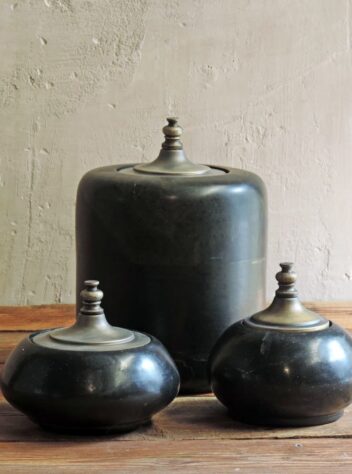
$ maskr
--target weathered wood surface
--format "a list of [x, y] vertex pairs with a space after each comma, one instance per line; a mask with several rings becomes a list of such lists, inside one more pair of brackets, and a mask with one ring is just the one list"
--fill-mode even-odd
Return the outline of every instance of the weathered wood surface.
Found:
[[[212, 440], [216, 441], [222, 439], [234, 440], [259, 439], [286, 439], [299, 437], [304, 438], [341, 438], [352, 437], [352, 407], [347, 409], [344, 416], [339, 420], [330, 424], [312, 427], [296, 428], [275, 428], [256, 427], [240, 423], [233, 420], [228, 416], [227, 412], [214, 396], [188, 397], [179, 397], [168, 407], [163, 411], [155, 416], [152, 423], [144, 426], [137, 430], [129, 433], [109, 436], [110, 441], [136, 441], [140, 439], [147, 440]], [[33, 441], [64, 441], [68, 439], [82, 440], [82, 437], [71, 435], [57, 434], [45, 431], [39, 428], [23, 415], [9, 405], [2, 397], [0, 403], [0, 441], [25, 441], [29, 439]], [[98, 435], [95, 439], [102, 439]]]
[[[42, 430], [8, 404], [0, 394], [0, 473], [30, 473], [75, 472], [134, 473], [139, 471], [161, 473], [173, 472], [196, 473], [202, 472], [219, 473], [310, 473], [352, 473], [352, 408], [347, 409], [344, 417], [334, 423], [318, 427], [276, 429], [250, 426], [235, 422], [227, 416], [226, 411], [213, 396], [179, 397], [169, 407], [154, 418], [153, 422], [131, 433], [96, 437], [85, 437], [51, 433]], [[0, 369], [10, 350], [30, 331], [69, 324], [74, 318], [74, 305], [56, 305], [36, 307], [0, 307]], [[309, 303], [308, 306], [352, 331], [352, 303]]]
[[17, 306], [6, 306], [0, 307], [0, 331], [34, 331], [39, 329], [43, 329], [68, 325], [74, 321], [75, 315], [75, 305], [69, 305], [51, 305], [29, 306], [15, 307]]
[[165, 473], [169, 472], [198, 473], [212, 473], [221, 474], [226, 473], [295, 474], [299, 473], [306, 474], [319, 473], [346, 474], [352, 472], [352, 440], [319, 439], [274, 440], [237, 440], [219, 440], [215, 442], [207, 440], [151, 441], [132, 441], [116, 443], [107, 439], [99, 441], [86, 439], [79, 442], [69, 441], [58, 444], [51, 442], [42, 443], [34, 442], [2, 443], [0, 453], [1, 473], [20, 472], [42, 472], [46, 473], [65, 472], [134, 473], [140, 472]]
[[[14, 306], [0, 306], [0, 331], [30, 331], [67, 325], [73, 322], [75, 315], [75, 305], [56, 305], [24, 306], [20, 307]], [[307, 307], [322, 314], [349, 329], [352, 329], [352, 302], [305, 302]]]

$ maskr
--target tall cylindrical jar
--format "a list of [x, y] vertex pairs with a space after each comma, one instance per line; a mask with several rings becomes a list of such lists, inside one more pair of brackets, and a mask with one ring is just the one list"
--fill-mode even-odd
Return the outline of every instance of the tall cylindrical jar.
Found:
[[180, 138], [182, 129], [173, 117], [164, 128], [165, 141], [157, 160], [146, 164], [128, 164], [103, 167], [88, 172], [82, 179], [78, 188], [76, 218], [77, 278], [78, 283], [93, 277], [99, 279], [105, 290], [105, 307], [109, 322], [152, 334], [162, 341], [173, 357], [181, 374], [181, 391], [186, 392], [203, 392], [209, 390], [206, 368], [209, 353], [217, 339], [225, 329], [236, 321], [260, 310], [264, 307], [266, 258], [266, 193], [262, 180], [253, 173], [228, 167], [197, 165], [186, 158]]

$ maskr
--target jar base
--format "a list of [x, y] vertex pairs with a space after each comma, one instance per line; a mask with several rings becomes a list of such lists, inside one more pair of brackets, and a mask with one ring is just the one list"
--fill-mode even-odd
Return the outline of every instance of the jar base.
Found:
[[344, 412], [342, 411], [327, 415], [319, 416], [308, 417], [294, 418], [280, 418], [264, 417], [249, 415], [240, 416], [239, 414], [229, 411], [230, 416], [236, 420], [247, 424], [264, 426], [283, 427], [300, 427], [322, 425], [331, 423], [337, 420], [342, 416]]
[[118, 433], [126, 433], [134, 430], [144, 425], [151, 423], [151, 418], [147, 419], [136, 422], [129, 423], [125, 423], [120, 425], [116, 425], [96, 427], [93, 426], [81, 427], [65, 425], [58, 425], [37, 420], [33, 418], [31, 420], [38, 425], [44, 430], [63, 434], [82, 435], [106, 435]]

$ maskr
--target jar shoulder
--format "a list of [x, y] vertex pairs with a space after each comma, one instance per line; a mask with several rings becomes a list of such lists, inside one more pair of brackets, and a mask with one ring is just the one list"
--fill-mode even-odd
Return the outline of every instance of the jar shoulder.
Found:
[[174, 177], [158, 175], [148, 175], [133, 173], [124, 173], [123, 170], [133, 167], [136, 163], [130, 164], [112, 165], [93, 169], [87, 172], [81, 179], [78, 189], [78, 193], [87, 189], [119, 184], [122, 186], [134, 186], [138, 185], [142, 187], [161, 187], [185, 189], [192, 187], [202, 188], [216, 185], [220, 188], [229, 187], [239, 188], [243, 192], [250, 190], [254, 191], [261, 195], [266, 196], [266, 188], [262, 179], [254, 173], [249, 171], [223, 166], [214, 167], [227, 171], [223, 174], [200, 177]]
[[218, 341], [213, 350], [210, 359], [210, 364], [213, 370], [228, 367], [239, 368], [244, 367], [256, 369], [270, 365], [272, 371], [277, 367], [279, 371], [282, 364], [304, 368], [321, 367], [322, 364], [326, 366], [343, 366], [348, 370], [352, 369], [352, 338], [347, 332], [337, 325], [331, 324], [329, 328], [321, 331], [301, 333], [273, 331], [249, 328], [241, 321], [228, 328]]
[[149, 383], [159, 383], [159, 390], [164, 384], [179, 385], [179, 376], [174, 363], [162, 344], [154, 338], [147, 344], [140, 348], [115, 351], [104, 351], [100, 352], [86, 351], [71, 351], [51, 349], [34, 344], [29, 336], [23, 340], [10, 355], [4, 366], [2, 377], [2, 387], [27, 391], [36, 390], [40, 387], [43, 392], [54, 390], [68, 393], [74, 389], [74, 393], [90, 391], [88, 381], [99, 388], [98, 391], [129, 391], [144, 385], [147, 390]]

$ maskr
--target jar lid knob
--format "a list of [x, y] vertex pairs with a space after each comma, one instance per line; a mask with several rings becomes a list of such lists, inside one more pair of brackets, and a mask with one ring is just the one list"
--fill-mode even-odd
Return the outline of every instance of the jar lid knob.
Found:
[[80, 314], [102, 314], [104, 309], [100, 306], [104, 295], [102, 291], [98, 288], [99, 284], [99, 280], [85, 280], [84, 283], [85, 287], [80, 293], [82, 300], [82, 306], [80, 310]]
[[183, 131], [182, 127], [178, 123], [178, 117], [168, 117], [167, 119], [168, 125], [163, 127], [163, 131], [165, 138], [165, 140], [161, 147], [165, 150], [183, 150], [183, 145], [180, 139]]
[[84, 283], [85, 287], [80, 293], [82, 300], [82, 306], [77, 316], [77, 320], [73, 326], [66, 328], [54, 330], [48, 334], [54, 340], [64, 343], [87, 345], [116, 344], [120, 344], [130, 342], [134, 340], [134, 336], [133, 332], [126, 329], [111, 326], [106, 320], [101, 303], [103, 296], [103, 292], [98, 288], [99, 280], [86, 280]]
[[293, 269], [293, 263], [289, 262], [280, 263], [281, 271], [276, 274], [276, 279], [279, 285], [273, 301], [270, 306], [262, 311], [255, 314], [244, 320], [245, 324], [255, 328], [287, 332], [307, 332], [323, 330], [329, 327], [329, 321], [320, 315], [307, 309], [298, 299], [298, 293], [295, 287], [297, 276]]
[[161, 150], [158, 157], [154, 161], [146, 163], [135, 165], [133, 169], [138, 173], [174, 176], [202, 176], [212, 172], [212, 170], [207, 166], [194, 163], [187, 158], [183, 149], [183, 145], [180, 139], [183, 129], [178, 123], [178, 117], [168, 117], [167, 120], [168, 124], [163, 127], [163, 133], [165, 137], [165, 140], [162, 144]]
[[276, 274], [276, 280], [278, 281], [279, 287], [276, 291], [276, 297], [287, 298], [297, 297], [298, 293], [295, 287], [295, 283], [297, 279], [297, 274], [292, 269], [294, 264], [290, 262], [284, 262], [280, 263], [281, 271]]

